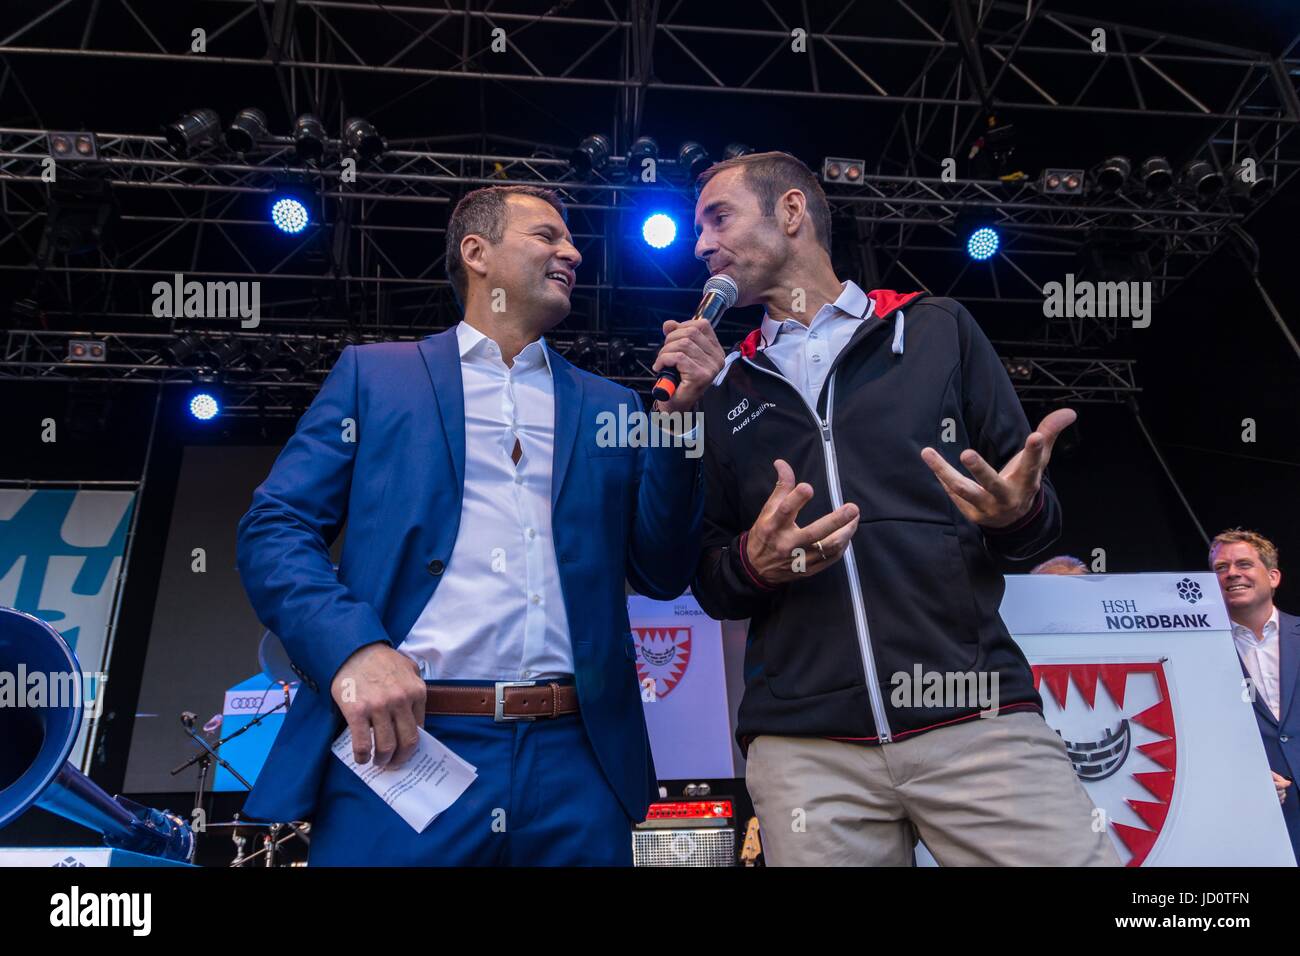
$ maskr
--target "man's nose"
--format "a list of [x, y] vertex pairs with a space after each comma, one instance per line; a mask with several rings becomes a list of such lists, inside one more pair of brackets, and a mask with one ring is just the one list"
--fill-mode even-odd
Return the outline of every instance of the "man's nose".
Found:
[[695, 247], [695, 257], [707, 264], [709, 258], [716, 250], [716, 244], [712, 240], [708, 238], [706, 233], [702, 233], [697, 240]]
[[582, 261], [582, 257], [580, 253], [572, 243], [567, 243], [562, 246], [558, 255], [561, 260], [570, 264], [575, 271]]

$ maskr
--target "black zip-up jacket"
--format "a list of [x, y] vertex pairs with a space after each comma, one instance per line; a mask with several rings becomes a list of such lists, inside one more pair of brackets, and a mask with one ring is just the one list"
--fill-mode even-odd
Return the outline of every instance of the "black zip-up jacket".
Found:
[[[692, 589], [702, 608], [714, 619], [750, 620], [737, 738], [743, 751], [760, 734], [808, 735], [882, 744], [979, 715], [981, 705], [949, 706], [898, 694], [895, 674], [952, 675], [984, 673], [988, 691], [996, 671], [999, 712], [1042, 709], [1029, 666], [998, 615], [1005, 583], [991, 555], [1023, 561], [1059, 537], [1060, 503], [1046, 475], [1029, 513], [1003, 530], [980, 528], [962, 515], [919, 454], [931, 446], [962, 474], [969, 475], [958, 456], [969, 446], [998, 470], [1023, 448], [1031, 428], [1000, 359], [967, 310], [952, 299], [879, 290], [869, 293], [867, 316], [835, 360], [814, 410], [764, 353], [761, 328], [740, 344], [703, 400], [706, 496], [704, 547]], [[742, 540], [774, 488], [776, 458], [789, 462], [797, 480], [811, 484], [815, 494], [796, 520], [803, 526], [848, 501], [858, 505], [861, 518], [851, 545], [835, 566], [789, 583], [769, 586], [749, 567]]]

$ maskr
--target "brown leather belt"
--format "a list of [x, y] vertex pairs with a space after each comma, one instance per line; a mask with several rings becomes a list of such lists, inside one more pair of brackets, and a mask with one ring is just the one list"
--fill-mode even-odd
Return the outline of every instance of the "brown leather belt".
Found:
[[576, 686], [544, 681], [525, 681], [521, 682], [498, 682], [493, 686], [470, 686], [430, 685], [426, 687], [426, 714], [445, 715], [473, 715], [492, 716], [498, 722], [549, 718], [578, 712], [578, 698]]

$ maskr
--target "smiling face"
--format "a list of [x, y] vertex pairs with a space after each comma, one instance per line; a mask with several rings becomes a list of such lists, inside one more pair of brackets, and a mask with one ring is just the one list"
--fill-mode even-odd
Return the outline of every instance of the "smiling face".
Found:
[[743, 167], [723, 170], [707, 182], [696, 203], [695, 226], [697, 237], [695, 256], [706, 263], [711, 275], [726, 273], [737, 283], [739, 290], [738, 307], [762, 302], [765, 293], [779, 284], [780, 278], [793, 253], [793, 246], [789, 236], [780, 228], [772, 210], [761, 210], [758, 196], [747, 187]]
[[1211, 565], [1218, 578], [1219, 584], [1231, 617], [1237, 620], [1270, 606], [1281, 576], [1279, 570], [1266, 568], [1254, 545], [1243, 542], [1231, 542], [1216, 547]]
[[[505, 313], [524, 316], [542, 331], [552, 328], [568, 315], [576, 271], [582, 260], [565, 223], [554, 207], [539, 197], [515, 194], [507, 197], [507, 219], [500, 243], [483, 242], [478, 252], [478, 268], [470, 267], [483, 278], [479, 286], [491, 298], [495, 289], [503, 289]], [[474, 242], [479, 237], [466, 237], [466, 242]]]

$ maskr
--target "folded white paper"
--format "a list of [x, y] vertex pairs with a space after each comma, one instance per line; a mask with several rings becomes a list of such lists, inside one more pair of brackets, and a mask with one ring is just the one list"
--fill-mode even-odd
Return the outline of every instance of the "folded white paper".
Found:
[[378, 769], [372, 762], [358, 766], [353, 756], [351, 731], [349, 727], [331, 746], [334, 754], [417, 832], [423, 832], [436, 817], [453, 804], [478, 776], [475, 768], [421, 728], [418, 751], [403, 765], [395, 769]]

